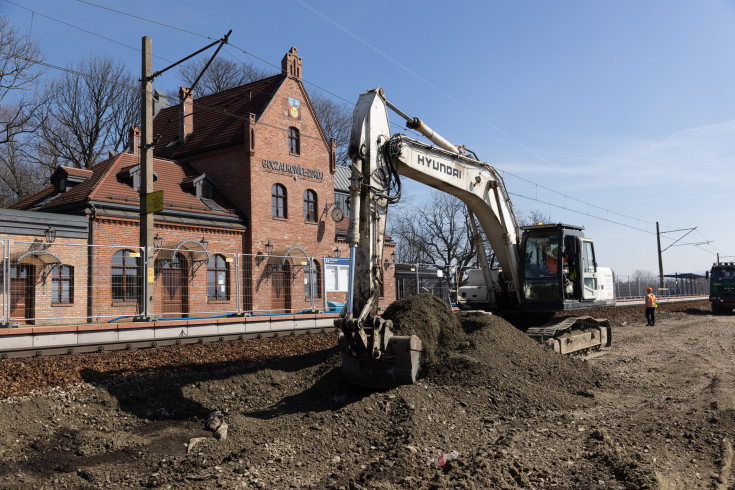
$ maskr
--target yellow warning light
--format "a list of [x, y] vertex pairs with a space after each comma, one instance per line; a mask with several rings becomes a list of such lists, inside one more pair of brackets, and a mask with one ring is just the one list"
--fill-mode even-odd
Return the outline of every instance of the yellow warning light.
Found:
[[544, 222], [540, 221], [536, 224], [539, 225], [543, 225], [543, 223]]

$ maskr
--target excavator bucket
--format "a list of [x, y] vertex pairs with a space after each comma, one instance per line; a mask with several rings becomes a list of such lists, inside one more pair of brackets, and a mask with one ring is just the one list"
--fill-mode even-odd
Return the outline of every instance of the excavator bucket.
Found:
[[577, 355], [586, 359], [603, 355], [610, 350], [611, 342], [611, 328], [608, 319], [597, 319], [588, 316], [584, 317], [573, 317], [554, 319], [539, 327], [532, 327], [527, 330], [526, 334], [563, 355]]
[[377, 359], [372, 358], [366, 353], [362, 355], [355, 355], [351, 349], [346, 336], [342, 332], [339, 337], [339, 344], [342, 357], [342, 372], [347, 381], [357, 385], [382, 389], [389, 389], [401, 385], [414, 383], [419, 373], [422, 345], [420, 338], [414, 335], [408, 336], [391, 336], [387, 341], [387, 346], [384, 353]]

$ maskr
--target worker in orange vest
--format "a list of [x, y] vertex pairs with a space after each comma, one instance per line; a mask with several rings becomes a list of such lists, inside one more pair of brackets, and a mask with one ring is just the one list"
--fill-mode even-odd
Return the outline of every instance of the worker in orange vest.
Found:
[[558, 270], [557, 266], [557, 262], [556, 258], [552, 255], [550, 255], [547, 259], [546, 269], [548, 273], [552, 275], [556, 275]]
[[655, 311], [657, 306], [656, 303], [656, 297], [652, 292], [652, 288], [648, 287], [647, 290], [647, 294], [645, 298], [645, 314], [647, 321], [647, 326], [655, 326]]

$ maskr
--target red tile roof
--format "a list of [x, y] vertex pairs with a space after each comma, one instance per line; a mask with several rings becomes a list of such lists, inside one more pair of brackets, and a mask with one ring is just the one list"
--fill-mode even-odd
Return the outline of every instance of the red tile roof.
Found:
[[65, 166], [60, 166], [59, 168], [67, 172], [68, 175], [72, 176], [88, 178], [93, 175], [93, 171], [89, 169], [85, 169], [73, 167]]
[[[9, 207], [15, 209], [28, 209], [45, 210], [78, 202], [86, 201], [86, 197], [106, 171], [110, 166], [114, 159], [110, 159], [96, 164], [88, 170], [93, 174], [86, 180], [74, 186], [66, 192], [54, 195], [55, 188], [52, 186], [43, 190], [16, 203]], [[70, 167], [64, 167], [65, 170]]]
[[35, 203], [42, 200], [50, 195], [54, 193], [54, 186], [50, 186], [34, 194], [25, 197], [21, 199], [12, 205], [8, 206], [9, 209], [26, 209], [30, 207]]
[[[137, 205], [139, 201], [139, 193], [132, 186], [132, 182], [117, 176], [124, 169], [128, 169], [139, 164], [140, 156], [129, 153], [121, 153], [116, 156], [95, 165], [90, 169], [92, 176], [64, 193], [53, 196], [54, 186], [49, 187], [12, 205], [13, 209], [33, 209], [39, 211], [59, 210], [78, 203], [83, 204], [89, 201], [95, 201]], [[208, 215], [233, 216], [228, 210], [234, 208], [228, 200], [214, 189], [213, 201], [225, 211], [212, 210], [190, 190], [182, 189], [181, 183], [184, 179], [197, 177], [199, 173], [189, 166], [175, 161], [154, 158], [153, 167], [158, 176], [158, 180], [154, 182], [154, 190], [164, 190], [164, 210], [179, 210], [200, 213]]]
[[260, 116], [286, 78], [282, 73], [267, 78], [197, 99], [193, 101], [193, 113], [194, 121], [193, 132], [183, 146], [177, 143], [179, 132], [180, 105], [178, 104], [161, 110], [154, 119], [154, 136], [160, 135], [154, 149], [154, 154], [159, 157], [177, 158], [188, 154], [240, 144], [244, 143], [244, 125], [251, 113]]

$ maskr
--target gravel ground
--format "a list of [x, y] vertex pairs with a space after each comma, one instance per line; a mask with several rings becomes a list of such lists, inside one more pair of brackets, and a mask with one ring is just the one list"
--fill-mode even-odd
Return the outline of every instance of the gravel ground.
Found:
[[[385, 391], [358, 390], [342, 381], [334, 334], [43, 358], [0, 361], [0, 421], [5, 429], [0, 436], [0, 486], [4, 488], [570, 488], [735, 488], [731, 473], [735, 427], [735, 379], [731, 371], [735, 344], [733, 316], [711, 316], [708, 302], [662, 304], [655, 328], [645, 326], [642, 305], [583, 312], [612, 319], [614, 348], [608, 355], [589, 361], [563, 357], [540, 347], [501, 317], [445, 311], [430, 297], [417, 297], [393, 309], [396, 330], [410, 331], [431, 322], [436, 335], [435, 356], [418, 383]], [[206, 429], [211, 412], [219, 411], [227, 429]], [[437, 457], [455, 450], [459, 457], [439, 467]], [[430, 317], [412, 326], [413, 311], [431, 312]]]

